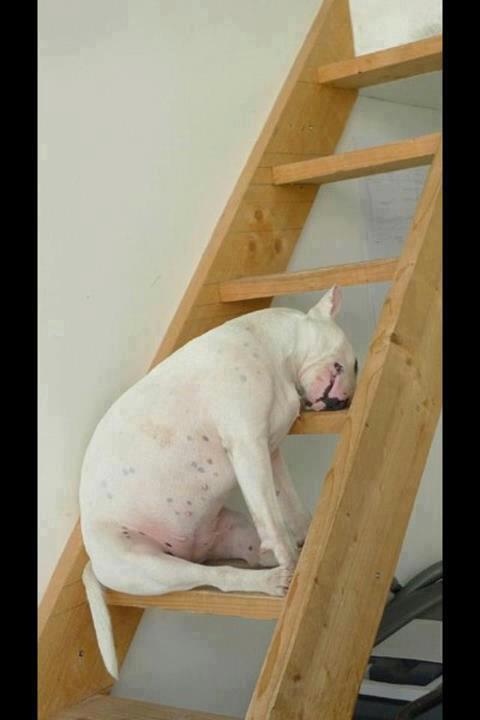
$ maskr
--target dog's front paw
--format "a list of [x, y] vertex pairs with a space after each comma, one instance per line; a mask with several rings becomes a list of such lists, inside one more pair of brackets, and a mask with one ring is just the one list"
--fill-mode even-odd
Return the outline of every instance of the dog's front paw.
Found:
[[265, 571], [265, 574], [263, 586], [259, 591], [274, 596], [284, 596], [287, 592], [293, 576], [294, 571], [294, 567], [287, 567], [281, 566]]

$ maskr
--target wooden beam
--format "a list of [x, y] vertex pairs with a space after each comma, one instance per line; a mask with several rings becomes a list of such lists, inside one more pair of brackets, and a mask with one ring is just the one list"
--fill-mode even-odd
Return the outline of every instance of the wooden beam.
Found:
[[[299, 192], [299, 188], [276, 188], [271, 182], [271, 168], [280, 155], [286, 158], [306, 158], [333, 152], [342, 133], [357, 95], [355, 90], [339, 90], [320, 86], [315, 79], [317, 66], [353, 56], [354, 50], [348, 0], [324, 0], [269, 116], [216, 227], [161, 345], [152, 365], [156, 364], [190, 339], [223, 322], [217, 314], [197, 316], [204, 288], [213, 282], [229, 279], [238, 273], [238, 264], [232, 262], [240, 233], [247, 238], [244, 246], [248, 258], [245, 267], [252, 274], [286, 269], [297, 238], [315, 197], [315, 191]], [[112, 681], [105, 670], [97, 651], [90, 617], [79, 575], [86, 560], [78, 524], [62, 561], [56, 569], [41, 605], [42, 629], [39, 639], [39, 720], [45, 720], [50, 715], [111, 685]], [[120, 664], [143, 611], [137, 608], [113, 607], [112, 612]], [[269, 235], [268, 243], [262, 242], [265, 234]], [[265, 299], [262, 306], [267, 307], [271, 300]], [[249, 311], [244, 306], [237, 314]]]
[[52, 720], [188, 720], [236, 720], [227, 716], [165, 706], [128, 699], [99, 695], [94, 696], [75, 706], [65, 710]]
[[428, 135], [409, 139], [398, 142], [313, 159], [300, 162], [278, 165], [272, 169], [275, 185], [284, 185], [297, 183], [320, 184], [367, 176], [430, 164], [441, 139], [439, 132]]
[[346, 286], [391, 281], [399, 258], [388, 258], [295, 272], [291, 272], [245, 277], [223, 282], [219, 286], [219, 296], [222, 302], [227, 303], [256, 298], [279, 296], [320, 290], [328, 288], [335, 284]]
[[[113, 686], [113, 680], [104, 667], [99, 651], [81, 578], [82, 572], [87, 559], [82, 543], [80, 528], [77, 524], [65, 548], [39, 609], [38, 678], [38, 715], [40, 719], [49, 718], [56, 712], [96, 692], [107, 690]], [[127, 652], [129, 643], [139, 623], [142, 612], [136, 608], [130, 609], [118, 607], [113, 609], [111, 614], [118, 658], [121, 663]]]
[[441, 155], [440, 147], [430, 172], [365, 364], [335, 456], [322, 488], [320, 499], [245, 720], [278, 720], [320, 717], [324, 720], [352, 717], [355, 702], [385, 604], [440, 410], [441, 386], [441, 222], [442, 218]]
[[196, 589], [188, 591], [170, 593], [158, 596], [144, 596], [132, 595], [111, 591], [106, 592], [107, 603], [112, 606], [133, 607], [146, 609], [152, 607], [190, 613], [240, 617], [254, 619], [271, 619], [278, 618], [283, 604], [283, 598], [264, 595], [257, 593], [226, 593], [212, 589]]
[[441, 70], [442, 66], [442, 34], [417, 41], [391, 48], [359, 56], [320, 67], [317, 76], [318, 82], [340, 88], [357, 89]]

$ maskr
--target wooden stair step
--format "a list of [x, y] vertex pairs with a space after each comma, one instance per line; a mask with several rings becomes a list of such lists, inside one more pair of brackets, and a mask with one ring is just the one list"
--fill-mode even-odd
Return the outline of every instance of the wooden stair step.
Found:
[[[197, 589], [156, 596], [141, 596], [111, 591], [104, 592], [109, 606], [148, 608], [154, 607], [172, 611], [227, 616], [233, 616], [261, 620], [278, 618], [283, 607], [284, 598], [255, 593], [248, 593], [234, 592], [226, 593], [213, 589]], [[230, 565], [239, 565], [231, 561]]]
[[389, 281], [392, 280], [399, 259], [394, 257], [314, 269], [303, 271], [281, 273], [243, 277], [223, 282], [219, 286], [219, 297], [222, 302], [233, 302], [242, 300], [277, 296], [322, 290], [329, 288], [335, 284], [346, 286]]
[[336, 434], [341, 433], [345, 424], [348, 414], [348, 410], [338, 410], [336, 411], [327, 411], [313, 412], [315, 411], [302, 412], [290, 429], [289, 434], [310, 434], [314, 435], [321, 434]]
[[294, 183], [309, 184], [321, 184], [334, 182], [430, 164], [441, 141], [441, 133], [434, 133], [428, 135], [411, 138], [398, 142], [320, 157], [304, 161], [278, 165], [272, 168], [273, 180], [275, 185], [286, 185]]
[[234, 718], [216, 714], [170, 707], [123, 698], [113, 697], [106, 695], [95, 695], [55, 716], [53, 720], [235, 720]]
[[354, 58], [325, 65], [318, 69], [317, 78], [321, 84], [326, 84], [341, 88], [356, 89], [402, 79], [431, 72], [440, 71], [442, 67], [442, 34], [368, 54], [361, 55]]

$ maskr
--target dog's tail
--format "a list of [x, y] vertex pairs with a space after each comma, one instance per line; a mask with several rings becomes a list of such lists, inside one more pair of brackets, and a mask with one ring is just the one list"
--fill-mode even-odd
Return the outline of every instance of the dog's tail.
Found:
[[105, 599], [102, 588], [93, 571], [90, 561], [88, 561], [83, 571], [82, 578], [90, 608], [99, 647], [105, 666], [110, 675], [118, 680], [118, 667], [111, 620], [108, 608]]

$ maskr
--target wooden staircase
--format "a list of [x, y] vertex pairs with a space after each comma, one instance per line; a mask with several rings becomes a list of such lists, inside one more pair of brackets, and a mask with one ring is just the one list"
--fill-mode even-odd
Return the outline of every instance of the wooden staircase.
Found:
[[[279, 619], [246, 716], [247, 720], [350, 719], [383, 609], [440, 411], [441, 397], [441, 137], [437, 134], [337, 155], [333, 154], [357, 96], [357, 88], [441, 69], [441, 36], [354, 58], [348, 0], [325, 0], [224, 211], [154, 361], [153, 366], [190, 339], [234, 317], [268, 306], [274, 296], [324, 289], [335, 283], [346, 285], [392, 281], [351, 408], [347, 411], [303, 414], [291, 429], [292, 434], [338, 433], [340, 437], [287, 598], [199, 589], [152, 598], [108, 592], [119, 660], [123, 659], [145, 607], [262, 619]], [[39, 669], [39, 720], [125, 720], [223, 720], [218, 716], [107, 697], [112, 681], [102, 665], [80, 577], [86, 559], [78, 524], [66, 547], [40, 608]], [[401, 257], [288, 273], [287, 266], [320, 184], [426, 164], [432, 165]]]

